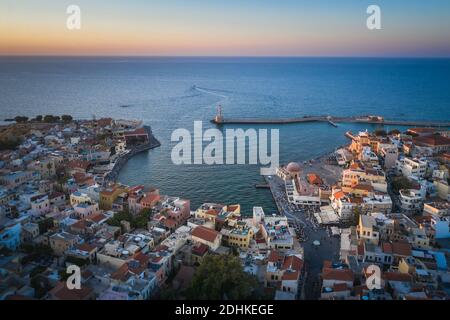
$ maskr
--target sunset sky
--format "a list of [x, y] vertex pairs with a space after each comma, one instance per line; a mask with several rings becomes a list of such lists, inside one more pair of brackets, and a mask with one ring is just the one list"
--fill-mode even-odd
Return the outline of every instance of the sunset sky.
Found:
[[[450, 1], [443, 0], [287, 0], [128, 0], [0, 0], [0, 55], [132, 55], [157, 56], [361, 56], [450, 57]], [[366, 10], [369, 4], [378, 4], [382, 11], [382, 30], [369, 31], [366, 27]], [[81, 30], [69, 31], [66, 27], [66, 7], [76, 3], [81, 9]]]

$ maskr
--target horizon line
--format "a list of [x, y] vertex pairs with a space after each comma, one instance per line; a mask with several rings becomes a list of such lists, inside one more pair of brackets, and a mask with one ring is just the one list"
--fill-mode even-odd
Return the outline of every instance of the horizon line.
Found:
[[52, 54], [0, 54], [0, 58], [34, 58], [32, 57], [41, 58], [287, 58], [285, 59], [294, 58], [316, 58], [318, 59], [323, 58], [346, 59], [424, 59], [450, 59], [450, 55], [436, 56], [411, 56], [391, 55], [383, 56], [345, 55], [317, 55], [313, 56], [309, 55], [138, 55], [134, 54], [128, 55], [117, 55], [113, 54], [109, 55], [95, 54], [68, 55]]

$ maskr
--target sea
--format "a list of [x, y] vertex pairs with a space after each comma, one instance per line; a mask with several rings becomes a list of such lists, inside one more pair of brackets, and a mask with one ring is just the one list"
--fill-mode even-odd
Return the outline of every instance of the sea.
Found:
[[[216, 115], [219, 104], [225, 118], [280, 118], [319, 115], [349, 116], [356, 115], [379, 115], [391, 119], [426, 120], [450, 120], [450, 59], [334, 58], [189, 57], [0, 57], [0, 120], [22, 115], [30, 117], [49, 114], [57, 115], [68, 114], [80, 119], [108, 117], [141, 120], [152, 127], [154, 134], [162, 143], [161, 147], [139, 154], [129, 161], [120, 173], [119, 181], [129, 185], [142, 184], [158, 188], [162, 194], [190, 199], [193, 210], [204, 202], [215, 202], [227, 204], [241, 204], [243, 214], [251, 214], [253, 206], [262, 206], [268, 214], [277, 210], [269, 190], [255, 188], [255, 184], [262, 182], [259, 165], [175, 165], [171, 159], [171, 151], [178, 141], [171, 141], [172, 131], [182, 128], [193, 131], [194, 121], [203, 121], [203, 129], [216, 128], [210, 121]], [[281, 125], [232, 125], [221, 127], [222, 131], [228, 128], [280, 129], [280, 163], [303, 162], [331, 152], [339, 146], [349, 142], [343, 134], [347, 131], [376, 130], [378, 125], [339, 124], [337, 128], [325, 123], [305, 123]]]

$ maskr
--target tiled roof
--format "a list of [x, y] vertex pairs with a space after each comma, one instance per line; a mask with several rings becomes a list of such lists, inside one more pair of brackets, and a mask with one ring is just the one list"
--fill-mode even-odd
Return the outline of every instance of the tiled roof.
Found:
[[353, 281], [354, 279], [354, 275], [352, 271], [347, 269], [324, 268], [322, 272], [322, 278], [325, 280], [330, 280], [349, 281]]
[[410, 256], [412, 252], [412, 249], [410, 244], [406, 242], [396, 242], [392, 243], [392, 250], [393, 254], [404, 256]]
[[411, 275], [407, 274], [408, 273], [392, 272], [384, 272], [382, 277], [386, 280], [389, 281], [395, 281], [406, 282], [410, 282], [412, 279]]
[[202, 226], [197, 226], [192, 232], [192, 236], [202, 239], [209, 242], [214, 242], [217, 237], [218, 237], [219, 234], [220, 233], [212, 229]]
[[71, 290], [67, 287], [65, 282], [58, 282], [56, 286], [50, 291], [50, 295], [54, 297], [55, 299], [60, 300], [84, 300], [88, 299], [92, 292], [92, 291], [93, 290], [85, 285], [81, 286], [81, 289], [73, 289]]
[[450, 145], [450, 138], [445, 137], [440, 135], [430, 135], [428, 136], [422, 136], [413, 138], [413, 143], [419, 145], [444, 146], [446, 146]]

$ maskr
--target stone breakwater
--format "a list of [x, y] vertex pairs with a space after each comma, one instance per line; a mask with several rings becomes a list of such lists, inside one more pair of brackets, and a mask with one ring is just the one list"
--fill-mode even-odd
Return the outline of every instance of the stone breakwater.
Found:
[[138, 145], [129, 150], [129, 152], [119, 157], [114, 164], [113, 168], [110, 172], [105, 175], [104, 180], [104, 185], [108, 184], [107, 183], [116, 181], [120, 171], [123, 167], [128, 161], [130, 159], [137, 154], [146, 151], [160, 146], [161, 144], [154, 136], [150, 126], [144, 126], [143, 128], [147, 131], [149, 138], [149, 142], [145, 144]]

